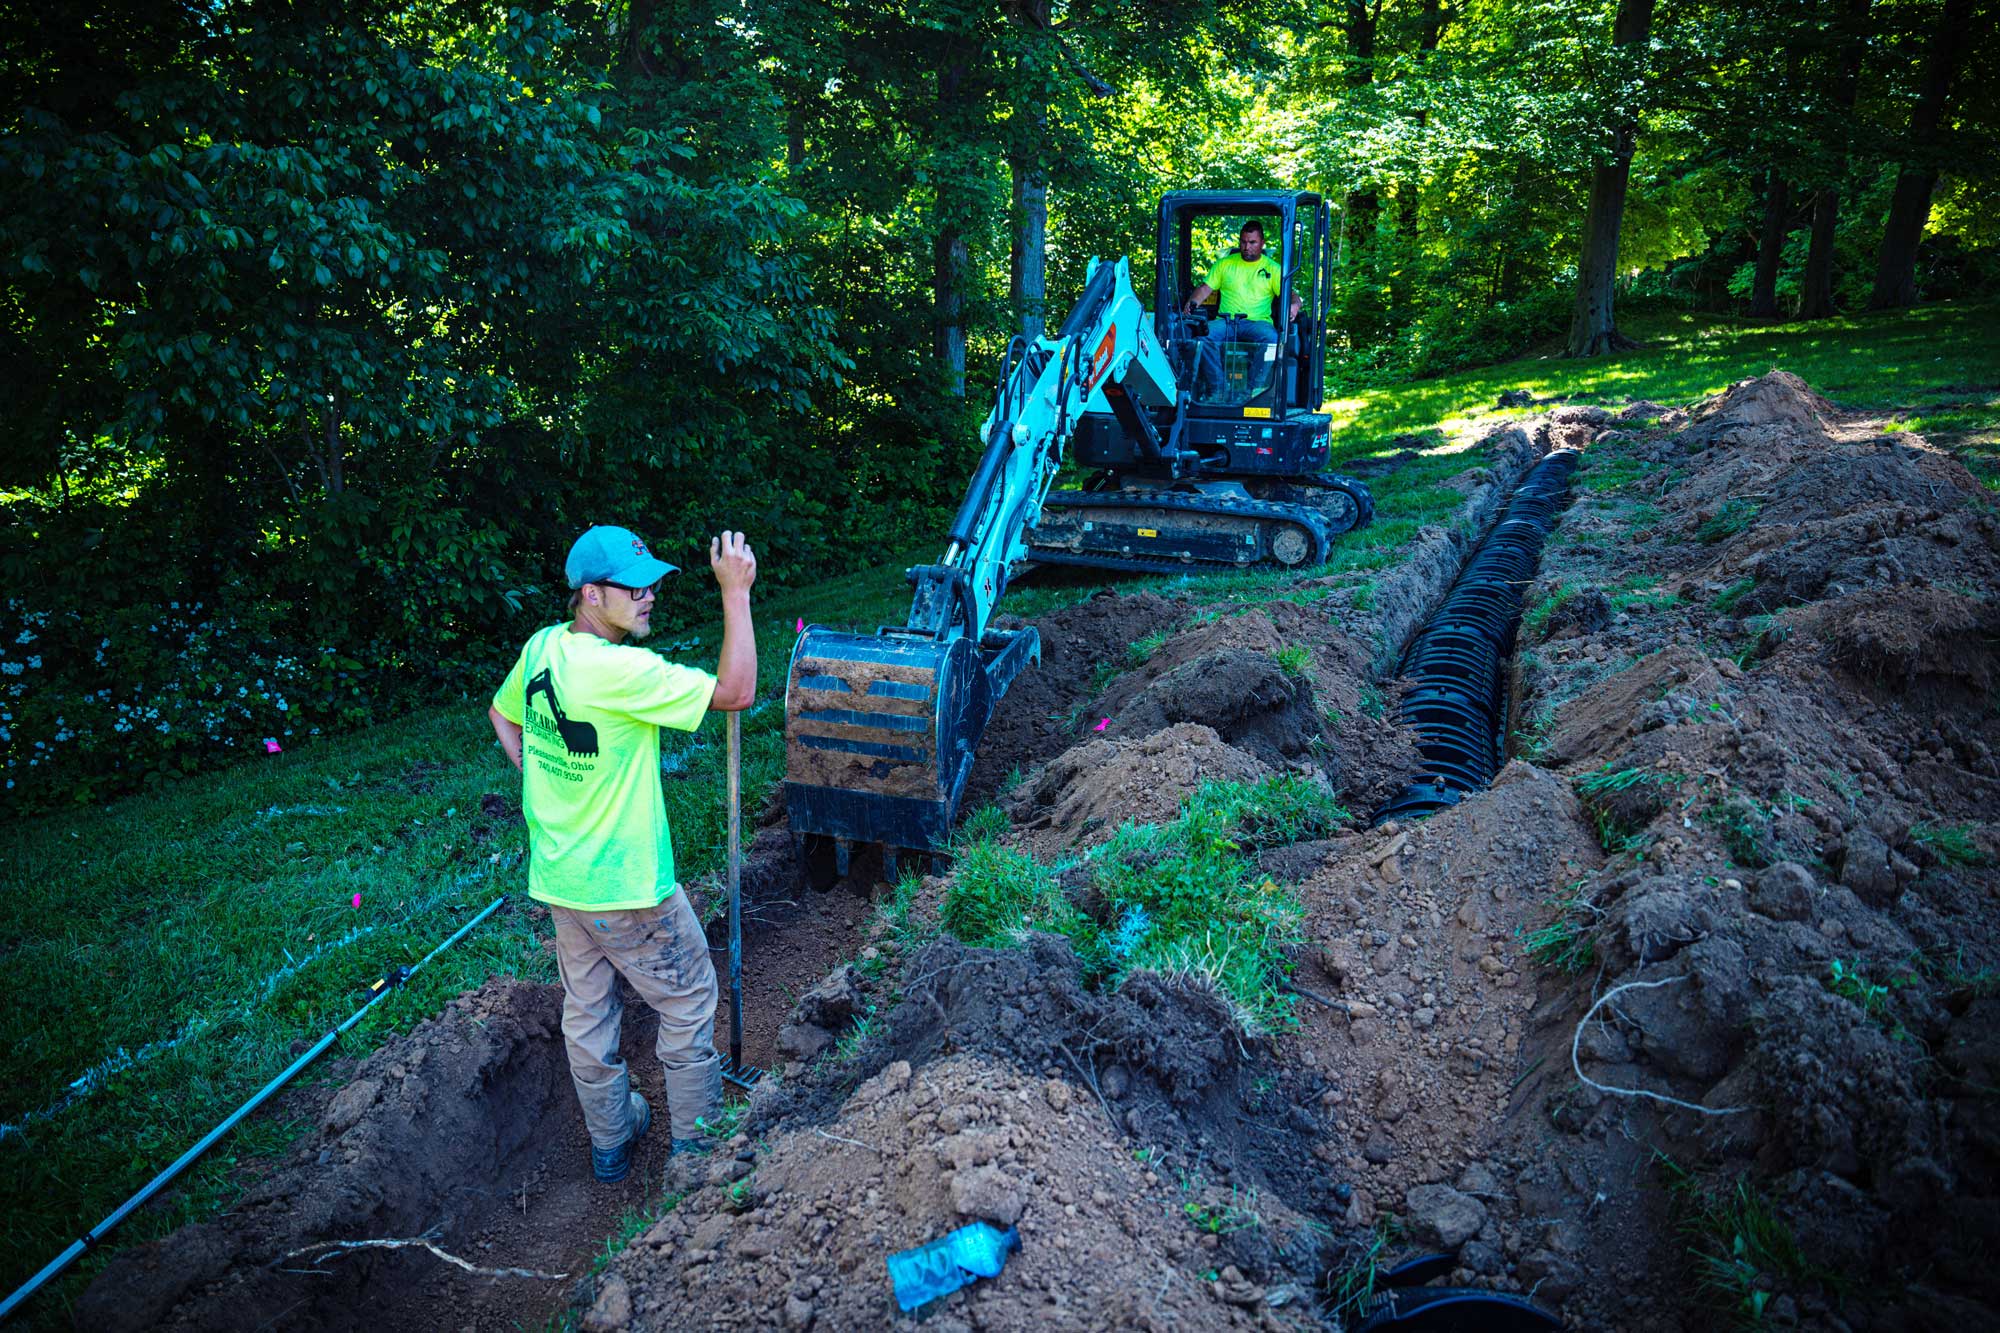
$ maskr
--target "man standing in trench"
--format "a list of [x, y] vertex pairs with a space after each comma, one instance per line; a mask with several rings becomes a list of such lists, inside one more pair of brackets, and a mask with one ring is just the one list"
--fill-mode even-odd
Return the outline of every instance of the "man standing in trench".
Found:
[[639, 537], [620, 527], [596, 526], [579, 537], [566, 558], [572, 620], [543, 629], [529, 640], [489, 708], [489, 719], [509, 759], [523, 772], [523, 806], [530, 833], [529, 896], [550, 906], [565, 993], [563, 1027], [572, 1074], [591, 1142], [593, 1172], [599, 1181], [621, 1181], [629, 1172], [631, 1149], [651, 1123], [651, 1106], [633, 1089], [619, 1047], [622, 1013], [616, 980], [621, 974], [659, 1015], [657, 1053], [663, 1066], [673, 1153], [700, 1153], [709, 1148], [705, 1125], [721, 1108], [721, 1063], [712, 1041], [718, 989], [703, 927], [675, 878], [671, 839], [661, 794], [659, 728], [694, 730], [708, 711], [743, 711], [754, 699], [757, 667], [749, 594], [756, 575], [756, 557], [741, 533], [724, 532], [711, 542], [710, 563], [720, 588], [724, 628], [716, 675], [671, 663], [632, 642], [646, 638], [658, 583], [676, 568], [654, 557]]

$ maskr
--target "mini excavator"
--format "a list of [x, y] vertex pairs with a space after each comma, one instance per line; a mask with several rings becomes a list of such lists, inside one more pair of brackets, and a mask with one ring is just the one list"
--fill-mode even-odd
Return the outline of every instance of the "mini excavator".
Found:
[[[898, 849], [928, 856], [947, 844], [979, 741], [996, 704], [1021, 670], [1041, 657], [1036, 629], [996, 630], [989, 623], [1014, 571], [1029, 562], [1164, 573], [1309, 566], [1326, 560], [1334, 537], [1370, 521], [1373, 502], [1361, 482], [1327, 473], [1330, 417], [1320, 412], [1329, 289], [1329, 205], [1316, 194], [1285, 191], [1189, 191], [1166, 194], [1158, 212], [1156, 311], [1148, 312], [1134, 292], [1128, 260], [1091, 260], [1081, 297], [1053, 336], [1012, 339], [980, 434], [984, 449], [938, 562], [909, 570], [914, 592], [907, 623], [864, 635], [811, 625], [795, 643], [787, 683], [787, 812], [806, 880], [823, 889], [845, 874], [852, 844], [881, 843], [893, 879]], [[1270, 315], [1277, 340], [1233, 338], [1232, 316], [1182, 310], [1208, 268], [1248, 218], [1260, 220], [1284, 278]], [[1089, 474], [1080, 488], [1054, 490], [1067, 454]], [[1295, 319], [1286, 292], [1302, 299]]]

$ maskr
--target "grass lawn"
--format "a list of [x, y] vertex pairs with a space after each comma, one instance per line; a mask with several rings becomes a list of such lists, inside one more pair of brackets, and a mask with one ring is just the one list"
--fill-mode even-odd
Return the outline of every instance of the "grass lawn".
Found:
[[1533, 357], [1449, 376], [1360, 392], [1334, 401], [1336, 456], [1372, 452], [1396, 435], [1480, 425], [1529, 411], [1495, 407], [1502, 390], [1528, 389], [1540, 397], [1586, 397], [1609, 401], [1649, 400], [1682, 407], [1742, 379], [1777, 369], [1789, 370], [1844, 407], [1905, 410], [1912, 415], [1902, 427], [1938, 433], [1990, 485], [2000, 485], [2000, 304], [1945, 303], [1913, 309], [1782, 325], [1694, 313], [1642, 315], [1620, 325], [1643, 346], [1620, 356], [1588, 361]]
[[[483, 714], [492, 681], [468, 681], [463, 701], [100, 806], [18, 821], [0, 868], [0, 952], [15, 1001], [0, 1016], [0, 1193], [13, 1230], [0, 1281], [11, 1290], [355, 1007], [367, 985], [389, 968], [413, 962], [498, 894], [521, 894], [525, 838], [516, 818], [483, 815], [484, 797], [518, 800], [519, 779], [495, 746]], [[1472, 431], [1508, 415], [1490, 407], [1502, 389], [1681, 403], [1777, 365], [1792, 369], [1844, 404], [1910, 408], [1991, 438], [2000, 417], [2000, 313], [1991, 306], [1954, 306], [1807, 326], [1760, 327], [1675, 316], [1637, 323], [1647, 349], [1603, 362], [1527, 361], [1360, 395], [1337, 404], [1336, 462], [1386, 450], [1390, 435], [1433, 431], [1435, 445], [1377, 483], [1377, 524], [1340, 540], [1333, 567], [1358, 579], [1392, 563], [1418, 526], [1450, 514], [1462, 497], [1435, 484], [1479, 459], [1465, 448]], [[746, 802], [758, 802], [782, 769], [782, 683], [797, 620], [863, 628], [903, 619], [906, 560], [757, 603], [764, 701], [745, 718]], [[509, 904], [348, 1035], [335, 1055], [356, 1055], [436, 1012], [449, 997], [498, 973], [554, 980], [541, 930]], [[696, 733], [663, 738], [663, 782], [684, 882], [715, 872], [723, 838], [721, 725], [712, 721]], [[305, 1127], [269, 1115], [252, 1119], [185, 1175], [181, 1186], [114, 1232], [113, 1245], [144, 1239], [227, 1204], [242, 1180], [237, 1168], [280, 1149]], [[1068, 574], [1023, 583], [1003, 609], [1031, 617], [1086, 596], [1110, 579]], [[1203, 578], [1205, 594], [1258, 602], [1281, 594], [1295, 576], [1280, 573]], [[719, 624], [661, 631], [652, 642], [673, 657], [712, 665]], [[54, 1321], [94, 1264], [89, 1258], [29, 1309], [34, 1321]], [[1189, 580], [1158, 577], [1122, 585], [1171, 587]]]

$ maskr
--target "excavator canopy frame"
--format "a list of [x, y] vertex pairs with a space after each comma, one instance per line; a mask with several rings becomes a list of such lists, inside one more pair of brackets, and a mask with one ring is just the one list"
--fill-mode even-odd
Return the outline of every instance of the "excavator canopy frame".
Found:
[[[1271, 417], [1280, 420], [1292, 414], [1317, 412], [1321, 406], [1326, 346], [1326, 315], [1330, 300], [1330, 205], [1315, 192], [1274, 190], [1226, 191], [1172, 191], [1160, 199], [1156, 240], [1155, 333], [1164, 346], [1172, 339], [1172, 315], [1192, 292], [1215, 257], [1194, 254], [1194, 236], [1196, 220], [1207, 217], [1280, 218], [1274, 245], [1288, 288], [1302, 298], [1298, 332], [1296, 393], [1272, 395]], [[1288, 348], [1293, 325], [1288, 302], [1280, 302], [1275, 314], [1280, 348]], [[1189, 410], [1198, 415], [1210, 415], [1212, 410], [1192, 403]], [[1240, 415], [1240, 410], [1218, 409], [1213, 415]]]

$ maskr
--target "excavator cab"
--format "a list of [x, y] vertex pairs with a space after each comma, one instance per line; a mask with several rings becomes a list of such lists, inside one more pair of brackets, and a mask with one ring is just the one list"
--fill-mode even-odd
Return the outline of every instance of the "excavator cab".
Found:
[[[1242, 419], [1245, 410], [1267, 411], [1275, 422], [1318, 411], [1325, 350], [1324, 314], [1328, 296], [1326, 249], [1330, 208], [1323, 199], [1305, 192], [1203, 192], [1170, 193], [1160, 204], [1155, 312], [1159, 335], [1170, 348], [1179, 382], [1190, 391], [1189, 407], [1199, 417], [1217, 420]], [[1242, 230], [1253, 221], [1262, 229], [1265, 255], [1277, 264], [1282, 275], [1279, 295], [1265, 311], [1222, 315], [1220, 292], [1213, 292], [1202, 307], [1190, 312], [1185, 309], [1217, 261], [1238, 253]], [[1291, 311], [1293, 296], [1300, 302], [1296, 317]]]
[[[1328, 250], [1331, 206], [1314, 192], [1272, 191], [1179, 191], [1163, 196], [1157, 215], [1154, 332], [1172, 362], [1179, 402], [1153, 414], [1155, 430], [1174, 433], [1178, 449], [1157, 459], [1137, 432], [1115, 413], [1087, 414], [1079, 424], [1074, 456], [1079, 463], [1106, 470], [1105, 482], [1295, 477], [1316, 473], [1326, 463], [1330, 418], [1320, 412], [1326, 345], [1325, 316], [1330, 296]], [[1280, 293], [1263, 319], [1219, 312], [1220, 293], [1190, 313], [1185, 307], [1218, 261], [1238, 251], [1240, 233], [1251, 220], [1262, 225], [1267, 255], [1281, 271]]]

